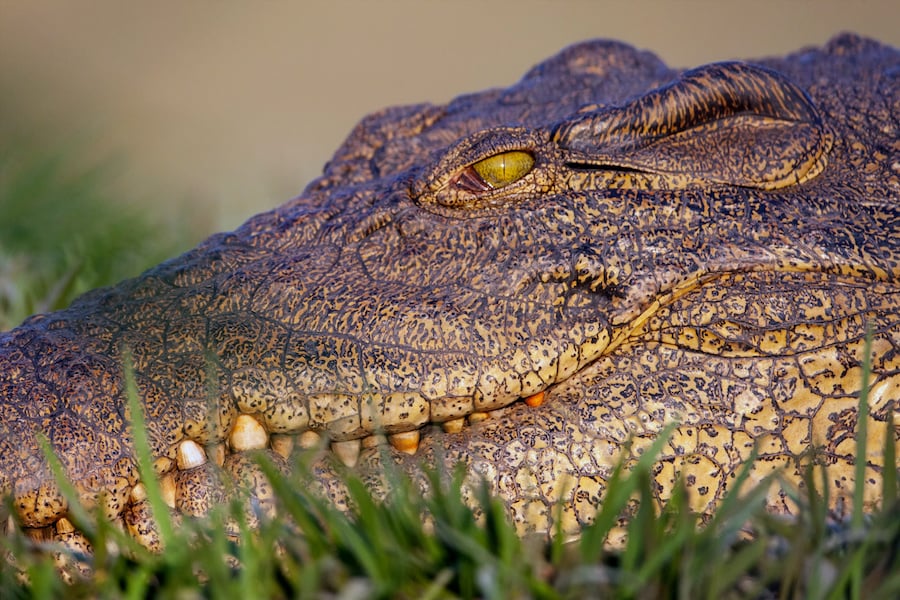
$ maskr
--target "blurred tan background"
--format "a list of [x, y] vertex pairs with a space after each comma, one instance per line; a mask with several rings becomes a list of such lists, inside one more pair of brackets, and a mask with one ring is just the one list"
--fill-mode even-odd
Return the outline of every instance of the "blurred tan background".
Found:
[[781, 54], [808, 45], [819, 45], [839, 31], [854, 31], [900, 46], [900, 4], [895, 0], [801, 2], [786, 0], [632, 2], [419, 0], [292, 2], [270, 0], [253, 2], [203, 1], [139, 3], [116, 0], [0, 0], [0, 116], [19, 132], [47, 139], [76, 140], [87, 156], [124, 158], [124, 169], [115, 186], [123, 197], [161, 200], [158, 210], [178, 210], [187, 203], [204, 213], [204, 228], [225, 229], [298, 193], [314, 177], [355, 123], [366, 113], [387, 105], [425, 101], [442, 102], [460, 93], [513, 83], [533, 64], [570, 43], [592, 37], [614, 37], [654, 51], [670, 64], [687, 67], [710, 61]]

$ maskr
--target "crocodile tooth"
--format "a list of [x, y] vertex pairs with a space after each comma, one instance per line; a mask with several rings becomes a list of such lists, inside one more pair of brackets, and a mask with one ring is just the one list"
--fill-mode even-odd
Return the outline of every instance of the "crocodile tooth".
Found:
[[374, 434], [362, 438], [361, 443], [362, 448], [373, 448], [385, 443], [387, 441], [384, 435], [378, 434]]
[[443, 430], [447, 433], [457, 433], [461, 432], [464, 426], [465, 422], [465, 418], [461, 418], [453, 419], [443, 422], [442, 425]]
[[529, 396], [524, 399], [525, 404], [530, 407], [537, 407], [541, 405], [544, 401], [546, 392], [542, 391], [535, 394]]
[[[121, 552], [119, 545], [112, 539], [106, 539], [106, 552], [111, 556], [119, 555]], [[120, 519], [112, 522], [120, 531], [125, 531], [124, 521]], [[82, 541], [83, 539], [85, 544], [89, 544], [82, 534], [78, 534]]]
[[293, 435], [279, 434], [271, 435], [270, 442], [270, 447], [275, 453], [286, 459], [290, 457], [295, 443], [295, 439]]
[[312, 430], [307, 430], [300, 434], [298, 441], [299, 446], [304, 449], [308, 449], [318, 447], [321, 442], [321, 438], [320, 434]]
[[204, 451], [197, 443], [192, 440], [185, 440], [178, 447], [176, 458], [177, 465], [179, 470], [186, 470], [200, 466], [207, 462], [207, 457]]
[[226, 449], [224, 443], [220, 443], [214, 445], [207, 448], [207, 452], [209, 453], [212, 458], [214, 463], [219, 467], [223, 466], [226, 455]]
[[263, 449], [268, 445], [268, 434], [261, 424], [252, 416], [245, 414], [241, 414], [236, 418], [229, 440], [231, 447], [236, 451], [245, 451]]
[[489, 418], [489, 414], [486, 412], [474, 412], [469, 414], [467, 418], [469, 424], [473, 424], [478, 422], [483, 421]]
[[130, 495], [132, 502], [135, 503], [141, 502], [147, 498], [147, 492], [146, 488], [143, 483], [138, 482], [132, 489]]
[[173, 473], [169, 473], [160, 480], [160, 493], [165, 504], [171, 508], [175, 508], [176, 502], [176, 485]]
[[67, 518], [63, 517], [56, 522], [56, 533], [61, 534], [74, 533], [75, 529], [72, 523]]
[[417, 430], [413, 430], [394, 434], [388, 436], [388, 440], [395, 449], [406, 454], [414, 455], [418, 449], [420, 438], [420, 432]]
[[331, 443], [331, 449], [346, 466], [351, 467], [355, 466], [359, 457], [361, 446], [361, 439], [355, 439], [353, 440], [334, 442]]
[[41, 542], [50, 541], [50, 537], [52, 534], [48, 527], [32, 528], [34, 527], [23, 527], [22, 532], [34, 542]]

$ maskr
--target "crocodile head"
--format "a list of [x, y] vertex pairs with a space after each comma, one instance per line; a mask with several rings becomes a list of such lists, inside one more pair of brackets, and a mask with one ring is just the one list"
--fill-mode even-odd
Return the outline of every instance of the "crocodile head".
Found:
[[[662, 498], [682, 475], [697, 511], [712, 510], [755, 445], [760, 449], [753, 480], [777, 469], [799, 482], [805, 456], [827, 464], [835, 509], [852, 483], [854, 455], [866, 452], [869, 504], [879, 500], [883, 436], [897, 436], [900, 383], [900, 52], [848, 35], [822, 48], [756, 64], [721, 63], [679, 73], [649, 54], [610, 41], [578, 44], [532, 69], [516, 86], [458, 98], [446, 105], [393, 108], [366, 117], [302, 196], [130, 281], [86, 295], [62, 312], [37, 316], [0, 338], [0, 492], [11, 494], [22, 525], [68, 532], [66, 502], [56, 489], [38, 446], [39, 433], [47, 436], [86, 505], [96, 503], [140, 533], [142, 498], [125, 407], [123, 361], [132, 363], [158, 471], [174, 507], [195, 515], [221, 496], [210, 471], [221, 465], [239, 475], [252, 467], [241, 452], [266, 447], [276, 460], [302, 445], [325, 439], [344, 461], [376, 470], [385, 455], [412, 470], [417, 462], [465, 462], [505, 500], [523, 529], [546, 529], [558, 502], [566, 529], [591, 520], [613, 465], [641, 452], [670, 421], [679, 424], [653, 472]], [[873, 331], [869, 448], [857, 448], [854, 441], [866, 329]], [[327, 493], [340, 494], [335, 471], [327, 458], [315, 470]], [[768, 499], [772, 510], [792, 510], [784, 490], [775, 485]], [[394, 447], [384, 452], [375, 446], [384, 438]]]

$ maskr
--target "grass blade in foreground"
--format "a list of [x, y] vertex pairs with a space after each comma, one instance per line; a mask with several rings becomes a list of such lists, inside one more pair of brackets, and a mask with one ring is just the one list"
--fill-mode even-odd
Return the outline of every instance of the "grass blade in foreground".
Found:
[[[476, 502], [481, 519], [462, 501], [460, 472], [449, 478], [431, 473], [432, 495], [424, 497], [409, 480], [395, 480], [395, 492], [387, 503], [375, 502], [358, 480], [347, 480], [355, 510], [346, 515], [310, 491], [300, 456], [297, 474], [286, 476], [264, 460], [261, 464], [279, 500], [281, 520], [262, 522], [258, 530], [249, 531], [239, 502], [215, 511], [208, 520], [173, 529], [162, 556], [133, 547], [116, 528], [97, 517], [91, 542], [100, 547], [113, 542], [124, 550], [94, 561], [92, 575], [64, 584], [49, 555], [33, 554], [34, 543], [19, 532], [4, 537], [0, 544], [33, 583], [19, 582], [16, 565], [5, 563], [0, 578], [0, 596], [12, 598], [35, 594], [112, 597], [198, 593], [215, 597], [249, 589], [273, 597], [310, 597], [356, 590], [367, 597], [581, 597], [587, 593], [627, 597], [676, 593], [696, 598], [805, 596], [810, 597], [842, 597], [851, 591], [849, 573], [831, 578], [831, 585], [815, 588], [815, 575], [849, 562], [860, 578], [859, 591], [868, 598], [889, 597], [900, 588], [900, 523], [896, 506], [874, 515], [855, 535], [828, 534], [823, 512], [801, 495], [802, 510], [799, 518], [785, 522], [760, 511], [761, 486], [742, 496], [732, 492], [706, 526], [698, 526], [682, 489], [659, 510], [653, 506], [645, 462], [631, 471], [620, 470], [616, 483], [645, 500], [629, 528], [628, 544], [622, 552], [612, 552], [592, 541], [561, 545], [560, 559], [550, 564], [551, 540], [519, 539], [498, 501], [481, 492]], [[750, 539], [740, 539], [748, 526], [755, 531]], [[226, 532], [236, 530], [241, 541], [238, 545]]]

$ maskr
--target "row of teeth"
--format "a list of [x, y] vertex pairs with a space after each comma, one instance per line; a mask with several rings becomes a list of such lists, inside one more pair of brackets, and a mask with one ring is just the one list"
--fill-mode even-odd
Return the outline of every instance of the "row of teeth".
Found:
[[[240, 414], [236, 419], [227, 440], [227, 446], [235, 453], [268, 449], [286, 459], [290, 456], [296, 446], [306, 449], [323, 447], [323, 435], [310, 430], [297, 434], [269, 434], [261, 423], [250, 414]], [[220, 468], [226, 462], [226, 443], [220, 443], [204, 448], [194, 440], [187, 439], [180, 442], [176, 449], [174, 461], [166, 457], [158, 458], [154, 467], [160, 477], [159, 482], [162, 498], [169, 507], [177, 510], [179, 505], [176, 478], [176, 473], [189, 471], [207, 464], [211, 460]], [[350, 467], [355, 466], [363, 449], [387, 442], [397, 450], [412, 455], [418, 450], [420, 439], [420, 430], [412, 430], [388, 435], [378, 434], [346, 441], [331, 441], [330, 448], [337, 458]], [[69, 519], [61, 515], [50, 528], [25, 529], [38, 539], [51, 534], [54, 529], [57, 536], [65, 538], [79, 535]], [[472, 424], [489, 418], [489, 412], [476, 412], [466, 416], [447, 421], [441, 424], [446, 433], [459, 433], [467, 423]], [[137, 505], [147, 499], [147, 490], [144, 483], [136, 482], [129, 493], [131, 503]], [[544, 392], [523, 399], [530, 407], [538, 406], [544, 401]], [[13, 517], [9, 515], [6, 531], [15, 527]]]
[[[269, 434], [256, 418], [246, 414], [242, 414], [237, 417], [228, 440], [229, 447], [235, 452], [269, 449], [287, 459], [296, 445], [304, 449], [321, 447], [323, 437], [315, 431], [307, 430], [297, 435]], [[378, 434], [356, 439], [330, 442], [330, 450], [348, 467], [355, 466], [363, 449], [373, 447], [386, 441], [398, 451], [412, 455], [417, 452], [420, 440], [420, 429], [386, 435]], [[175, 463], [180, 471], [189, 470], [206, 464], [209, 460], [207, 452], [195, 441], [189, 439], [181, 442], [177, 448]], [[467, 423], [472, 424], [489, 418], [489, 412], [475, 412], [467, 416], [447, 421], [440, 425], [446, 433], [459, 433]], [[175, 483], [173, 473], [169, 472], [160, 480], [164, 500], [170, 507], [175, 508]], [[216, 464], [221, 467], [225, 458], [225, 448], [222, 443], [209, 448]], [[139, 482], [132, 490], [132, 500], [138, 502], [146, 498], [146, 489]], [[543, 403], [544, 391], [523, 399], [528, 406], [536, 407]], [[158, 470], [165, 472], [171, 470], [163, 466]]]

